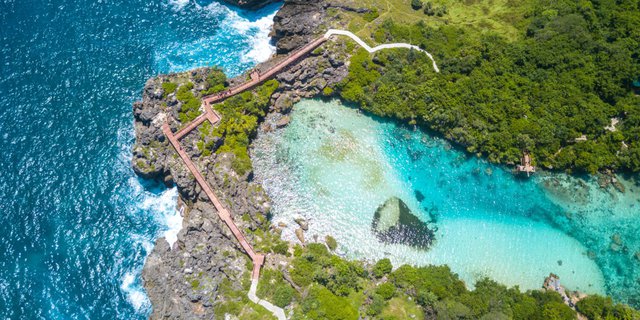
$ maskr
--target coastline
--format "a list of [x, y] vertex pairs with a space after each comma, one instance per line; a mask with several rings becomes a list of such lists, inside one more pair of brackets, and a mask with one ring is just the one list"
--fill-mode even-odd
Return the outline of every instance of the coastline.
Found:
[[[158, 238], [152, 251], [147, 258], [142, 273], [143, 283], [153, 307], [151, 318], [178, 317], [193, 315], [208, 317], [215, 314], [213, 305], [228, 297], [219, 297], [221, 291], [248, 291], [247, 275], [251, 272], [246, 263], [247, 258], [220, 219], [211, 215], [216, 209], [205, 199], [202, 191], [175, 156], [158, 126], [162, 120], [157, 116], [168, 108], [177, 119], [176, 100], [166, 101], [167, 96], [163, 92], [162, 83], [177, 79], [194, 83], [194, 92], [203, 91], [210, 68], [201, 68], [194, 70], [152, 78], [146, 83], [142, 100], [134, 105], [136, 136], [132, 164], [137, 174], [143, 178], [162, 181], [167, 185], [177, 185], [180, 200], [185, 204], [182, 227], [172, 247], [163, 236]], [[234, 156], [230, 154], [213, 154], [205, 158], [199, 158], [195, 161], [197, 166], [204, 168], [205, 178], [221, 196], [221, 200], [233, 213], [234, 220], [240, 229], [249, 231], [268, 230], [269, 199], [260, 186], [251, 181], [250, 173], [240, 176], [232, 169]], [[315, 56], [304, 60], [274, 77], [283, 84], [270, 99], [271, 111], [268, 116], [282, 119], [294, 101], [319, 94], [327, 83], [338, 83], [346, 74], [344, 63], [336, 64], [340, 74], [326, 72], [328, 79], [311, 77], [319, 60], [330, 65], [329, 57]], [[316, 35], [309, 32], [317, 27], [308, 17], [323, 9], [321, 4], [305, 5], [294, 3], [289, 7], [287, 2], [277, 14], [273, 33], [277, 40], [277, 47], [280, 53], [288, 52]], [[190, 155], [201, 155], [196, 145], [198, 135], [196, 130], [183, 138], [183, 146]], [[281, 54], [258, 65], [256, 69], [267, 69], [283, 58]], [[231, 86], [245, 81], [246, 74], [227, 80]], [[246, 237], [250, 243], [256, 243], [256, 236], [250, 232]], [[299, 28], [296, 33], [289, 33], [291, 24]], [[289, 15], [286, 19], [278, 18], [282, 13]], [[297, 79], [310, 80], [302, 83]], [[291, 13], [298, 9], [299, 15]]]

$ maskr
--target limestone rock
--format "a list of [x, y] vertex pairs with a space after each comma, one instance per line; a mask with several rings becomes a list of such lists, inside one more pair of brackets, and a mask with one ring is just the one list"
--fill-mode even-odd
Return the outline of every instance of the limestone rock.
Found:
[[309, 227], [308, 222], [306, 219], [302, 218], [297, 218], [293, 220], [299, 225], [302, 230], [307, 231], [308, 231]]
[[276, 99], [274, 107], [276, 111], [281, 112], [285, 112], [285, 113], [290, 111], [293, 105], [293, 101], [291, 97], [288, 95], [281, 95]]
[[297, 228], [295, 231], [295, 233], [297, 237], [302, 244], [305, 244], [304, 232], [302, 228]]
[[276, 127], [278, 128], [282, 128], [288, 125], [290, 121], [291, 120], [289, 116], [283, 116], [283, 117], [279, 119], [276, 123]]
[[285, 54], [302, 46], [311, 41], [314, 37], [319, 36], [320, 26], [324, 17], [325, 9], [323, 0], [314, 1], [302, 0], [286, 0], [284, 5], [275, 15], [272, 35], [276, 42], [276, 49], [278, 54]]
[[434, 238], [434, 232], [429, 228], [427, 224], [414, 215], [404, 202], [395, 196], [389, 199], [376, 210], [372, 224], [372, 230], [379, 240], [386, 243], [399, 244], [404, 244], [423, 249], [427, 249], [431, 244]]

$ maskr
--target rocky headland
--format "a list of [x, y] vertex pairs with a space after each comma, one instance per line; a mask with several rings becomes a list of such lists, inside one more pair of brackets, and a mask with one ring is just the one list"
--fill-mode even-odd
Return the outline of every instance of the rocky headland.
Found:
[[[178, 120], [187, 105], [166, 85], [192, 83], [190, 91], [194, 97], [202, 97], [210, 87], [206, 79], [215, 69], [202, 68], [186, 72], [159, 76], [146, 81], [141, 100], [133, 105], [136, 137], [133, 153], [132, 165], [136, 173], [143, 178], [161, 181], [168, 186], [176, 186], [179, 192], [179, 204], [184, 207], [182, 230], [178, 233], [177, 240], [171, 248], [165, 238], [159, 238], [147, 259], [142, 274], [144, 285], [153, 307], [151, 319], [211, 318], [216, 316], [213, 306], [229, 299], [240, 300], [244, 298], [228, 296], [224, 292], [247, 291], [250, 268], [250, 261], [229, 230], [217, 216], [215, 209], [163, 134], [161, 127], [168, 117]], [[238, 227], [246, 232], [247, 239], [259, 249], [271, 230], [277, 235], [278, 228], [269, 224], [269, 198], [258, 183], [253, 182], [251, 171], [240, 174], [233, 168], [234, 154], [230, 152], [204, 152], [198, 144], [203, 142], [216, 148], [222, 144], [225, 136], [205, 135], [195, 129], [181, 140], [181, 144], [222, 201], [230, 210]], [[302, 98], [320, 95], [325, 88], [341, 81], [347, 74], [346, 59], [328, 50], [317, 50], [275, 77], [279, 84], [269, 99], [269, 111], [260, 121], [259, 130], [267, 131], [287, 125], [289, 112], [294, 103]], [[277, 45], [277, 54], [284, 54], [302, 46], [322, 33], [326, 7], [325, 2], [286, 1], [274, 19], [273, 38]], [[277, 55], [268, 61], [257, 66], [257, 70], [265, 70], [282, 59], [284, 55]], [[245, 81], [248, 75], [227, 80], [227, 86], [234, 86]], [[229, 1], [245, 6], [269, 1]], [[179, 121], [169, 121], [175, 131], [182, 125]], [[279, 260], [270, 255], [267, 262], [272, 264]]]

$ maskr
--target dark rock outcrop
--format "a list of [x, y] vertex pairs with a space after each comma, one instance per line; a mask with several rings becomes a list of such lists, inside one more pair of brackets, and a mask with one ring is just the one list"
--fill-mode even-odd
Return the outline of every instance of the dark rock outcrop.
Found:
[[376, 210], [372, 224], [372, 230], [379, 240], [386, 243], [395, 244], [404, 244], [423, 249], [427, 249], [431, 244], [434, 238], [434, 232], [429, 228], [427, 224], [416, 217], [402, 200], [396, 197], [393, 197], [389, 199]]
[[285, 0], [285, 5], [275, 14], [272, 36], [276, 42], [277, 53], [282, 54], [287, 53], [300, 47], [306, 44], [316, 37], [320, 35], [325, 31], [321, 27], [322, 22], [325, 15], [325, 1], [321, 0], [316, 1], [300, 0]]

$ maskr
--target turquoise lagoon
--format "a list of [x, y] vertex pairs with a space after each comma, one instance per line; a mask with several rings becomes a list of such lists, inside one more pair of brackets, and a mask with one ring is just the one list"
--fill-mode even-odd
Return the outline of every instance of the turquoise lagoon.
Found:
[[[589, 293], [607, 293], [622, 301], [638, 305], [640, 264], [633, 256], [640, 248], [638, 202], [636, 187], [628, 183], [626, 194], [599, 188], [595, 181], [553, 174], [539, 174], [529, 179], [514, 177], [509, 171], [458, 151], [442, 140], [419, 130], [407, 129], [390, 122], [370, 117], [337, 101], [303, 100], [294, 107], [291, 124], [286, 128], [258, 135], [252, 150], [256, 179], [261, 182], [272, 199], [274, 222], [288, 224], [282, 234], [289, 240], [295, 240], [293, 219], [302, 216], [311, 222], [306, 238], [322, 240], [329, 233], [339, 241], [339, 253], [347, 257], [373, 260], [388, 257], [397, 265], [404, 263], [420, 265], [447, 264], [471, 287], [480, 278], [489, 277], [508, 285], [517, 285], [524, 289], [540, 288], [545, 277], [552, 272], [559, 275], [565, 287]], [[375, 209], [392, 195], [403, 199], [414, 213], [437, 229], [435, 244], [426, 252], [403, 245], [389, 245], [378, 242], [370, 229]]]

